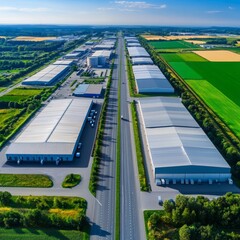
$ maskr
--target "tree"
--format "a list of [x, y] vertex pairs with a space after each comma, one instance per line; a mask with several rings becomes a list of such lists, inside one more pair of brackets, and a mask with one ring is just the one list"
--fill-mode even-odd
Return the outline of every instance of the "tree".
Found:
[[12, 194], [6, 191], [2, 192], [0, 192], [0, 204], [5, 206], [11, 202], [12, 195], [10, 195]]
[[182, 240], [189, 240], [193, 239], [191, 237], [191, 230], [186, 224], [182, 226], [179, 230], [179, 239]]

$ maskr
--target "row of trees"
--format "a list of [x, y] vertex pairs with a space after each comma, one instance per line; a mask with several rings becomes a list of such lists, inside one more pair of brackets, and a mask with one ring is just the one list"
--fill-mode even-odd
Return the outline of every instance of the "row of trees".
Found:
[[[229, 193], [224, 196], [210, 201], [209, 199], [202, 196], [195, 197], [189, 197], [181, 195], [178, 195], [175, 202], [167, 200], [163, 203], [164, 210], [164, 214], [153, 213], [148, 220], [148, 226], [151, 236], [155, 236], [155, 239], [161, 239], [164, 233], [162, 228], [175, 228], [179, 229], [179, 236], [180, 240], [188, 240], [192, 239], [196, 240], [219, 239], [234, 239], [230, 237], [235, 235], [233, 229], [239, 229], [240, 219], [240, 196]], [[225, 238], [232, 232], [229, 238]], [[239, 239], [239, 235], [236, 239]], [[223, 231], [225, 228], [226, 232]]]
[[161, 70], [174, 87], [176, 92], [182, 97], [182, 101], [189, 111], [197, 121], [206, 133], [211, 140], [223, 155], [228, 162], [232, 168], [232, 172], [236, 178], [240, 178], [240, 141], [229, 129], [226, 124], [222, 122], [220, 118], [215, 114], [188, 88], [182, 79], [173, 72], [156, 51], [148, 45], [148, 43], [142, 38], [140, 38], [143, 47], [145, 47], [152, 57], [156, 65], [158, 65]]

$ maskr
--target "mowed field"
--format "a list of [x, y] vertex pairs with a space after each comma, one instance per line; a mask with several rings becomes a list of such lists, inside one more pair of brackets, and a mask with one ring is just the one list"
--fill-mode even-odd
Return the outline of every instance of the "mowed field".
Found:
[[156, 49], [188, 49], [188, 48], [192, 49], [199, 48], [195, 45], [184, 41], [151, 41], [148, 43]]
[[216, 112], [223, 121], [225, 121], [230, 128], [240, 138], [240, 92], [239, 94], [240, 86], [240, 62], [211, 62], [193, 53], [189, 53], [189, 55], [179, 53], [175, 54], [160, 54], [169, 64], [191, 87], [206, 103], [208, 106]]
[[17, 37], [11, 40], [14, 41], [31, 41], [38, 42], [50, 40], [54, 40], [57, 38], [55, 37], [40, 37], [24, 36], [21, 36]]

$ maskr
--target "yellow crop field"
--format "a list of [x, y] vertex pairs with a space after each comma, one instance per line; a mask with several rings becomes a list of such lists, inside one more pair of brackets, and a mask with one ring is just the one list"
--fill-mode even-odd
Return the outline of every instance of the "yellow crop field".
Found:
[[38, 37], [24, 36], [21, 36], [17, 37], [11, 40], [16, 41], [33, 41], [37, 42], [49, 40], [54, 40], [57, 38], [55, 37]]
[[192, 51], [196, 54], [208, 60], [208, 61], [215, 62], [240, 62], [240, 55], [236, 53], [230, 51], [224, 50], [211, 50], [209, 51]]
[[165, 37], [156, 35], [140, 35], [147, 40], [167, 40]]
[[201, 44], [205, 44], [206, 42], [207, 41], [195, 40], [183, 40], [186, 42], [199, 45]]

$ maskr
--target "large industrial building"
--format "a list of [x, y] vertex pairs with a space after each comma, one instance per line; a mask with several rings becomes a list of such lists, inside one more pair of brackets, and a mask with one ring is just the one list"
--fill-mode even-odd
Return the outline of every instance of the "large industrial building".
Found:
[[171, 85], [160, 70], [156, 65], [134, 65], [133, 67], [133, 71], [136, 83], [136, 85], [138, 93], [173, 93], [174, 91], [173, 87]]
[[54, 65], [65, 65], [70, 66], [74, 65], [75, 62], [72, 60], [61, 59], [57, 60], [57, 61], [52, 64]]
[[75, 96], [80, 97], [84, 97], [97, 98], [101, 97], [101, 96], [103, 89], [103, 85], [101, 84], [80, 84], [75, 90], [73, 94]]
[[147, 52], [143, 47], [129, 47], [127, 48], [128, 50], [129, 55], [131, 58], [136, 57], [150, 57], [150, 56]]
[[143, 58], [139, 57], [135, 57], [131, 59], [133, 65], [153, 65], [153, 62], [151, 58], [149, 57], [145, 57]]
[[8, 147], [6, 154], [7, 160], [17, 162], [22, 161], [49, 162], [47, 161], [59, 163], [61, 161], [72, 161], [78, 145], [87, 117], [92, 105], [92, 100], [88, 99], [65, 99], [63, 100], [53, 100], [45, 107], [12, 144]]
[[26, 79], [21, 83], [24, 85], [35, 85], [46, 86], [51, 85], [62, 79], [62, 78], [66, 76], [70, 69], [70, 66], [68, 65], [61, 65], [63, 64], [56, 65], [52, 64], [47, 67], [34, 75]]
[[228, 181], [231, 177], [229, 166], [218, 151], [181, 102], [179, 98], [167, 97], [155, 97], [153, 98], [146, 98], [139, 100], [140, 115], [142, 119], [144, 127], [144, 134], [146, 138], [152, 169], [157, 183], [174, 183], [190, 184], [205, 182], [211, 183]]

